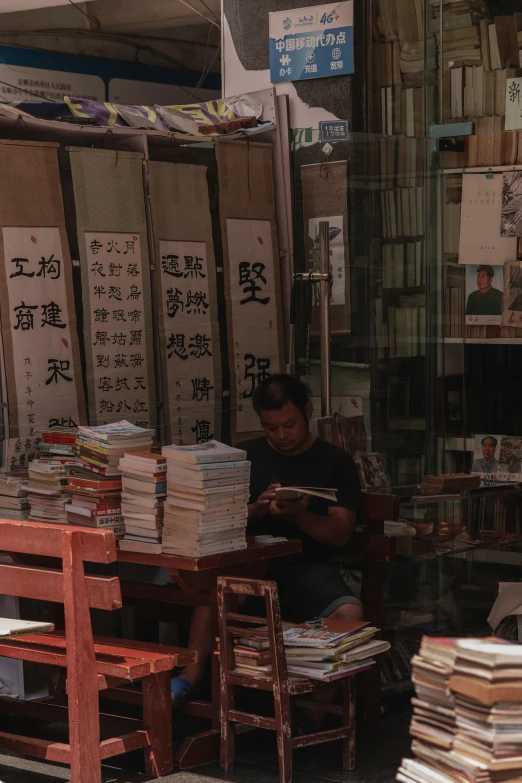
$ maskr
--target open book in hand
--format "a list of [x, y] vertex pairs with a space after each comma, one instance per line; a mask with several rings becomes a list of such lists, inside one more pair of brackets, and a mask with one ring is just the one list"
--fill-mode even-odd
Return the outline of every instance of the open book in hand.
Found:
[[275, 490], [275, 497], [276, 501], [282, 500], [289, 501], [297, 501], [305, 495], [318, 497], [333, 502], [337, 502], [337, 490], [330, 488], [298, 487], [280, 487]]

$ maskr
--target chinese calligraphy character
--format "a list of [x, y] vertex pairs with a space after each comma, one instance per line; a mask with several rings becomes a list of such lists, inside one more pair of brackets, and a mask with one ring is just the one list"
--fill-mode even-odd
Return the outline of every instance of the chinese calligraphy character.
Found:
[[135, 240], [127, 240], [126, 243], [126, 249], [123, 254], [127, 254], [130, 251], [133, 255], [135, 252]]
[[521, 90], [521, 84], [518, 82], [513, 80], [509, 86], [508, 93], [509, 102], [513, 103], [517, 100], [520, 104]]
[[47, 325], [61, 329], [66, 329], [66, 324], [61, 321], [61, 317], [62, 309], [55, 303], [51, 301], [48, 305], [42, 305], [43, 316], [42, 317], [41, 326], [43, 327]]
[[167, 316], [173, 319], [179, 310], [183, 311], [184, 307], [184, 303], [181, 301], [182, 293], [179, 289], [167, 289]]
[[127, 355], [125, 354], [116, 354], [114, 358], [114, 364], [115, 368], [126, 368], [130, 365], [127, 364]]
[[118, 242], [112, 240], [107, 243], [107, 253], [109, 253], [115, 250], [115, 252], [119, 254], [121, 252], [118, 248]]
[[108, 321], [109, 311], [103, 308], [99, 308], [94, 310], [95, 321], [104, 323]]
[[130, 345], [141, 345], [142, 332], [143, 331], [140, 330], [136, 331], [131, 331], [131, 338]]
[[103, 264], [102, 264], [98, 262], [94, 262], [91, 266], [91, 271], [94, 277], [97, 273], [100, 276], [104, 277], [106, 276], [104, 272], [103, 271]]
[[102, 243], [95, 239], [91, 241], [90, 245], [90, 249], [93, 255], [94, 254], [98, 254], [98, 253], [103, 246]]
[[193, 313], [198, 314], [205, 313], [209, 306], [209, 304], [206, 300], [207, 295], [202, 291], [193, 291], [187, 291], [186, 304], [186, 311], [189, 315]]
[[99, 389], [103, 391], [108, 391], [112, 389], [113, 387], [110, 381], [110, 378], [106, 377], [101, 377], [99, 380], [98, 390]]
[[23, 264], [28, 264], [29, 260], [26, 258], [13, 258], [10, 262], [16, 265], [17, 271], [12, 273], [9, 278], [20, 276], [34, 277], [34, 271], [29, 273], [24, 271]]
[[194, 336], [189, 344], [190, 355], [198, 359], [205, 355], [212, 356], [212, 353], [209, 349], [211, 344], [211, 338], [198, 333]]
[[113, 320], [117, 321], [121, 321], [125, 322], [126, 320], [124, 316], [124, 311], [122, 310], [113, 310]]
[[125, 378], [117, 378], [116, 381], [115, 391], [120, 391], [126, 389], [126, 390], [130, 390], [129, 386], [128, 385], [128, 380], [125, 376]]
[[214, 435], [210, 433], [210, 422], [204, 419], [201, 420], [197, 419], [195, 426], [191, 428], [191, 431], [195, 433], [196, 439], [196, 443], [203, 443], [213, 439]]
[[190, 382], [192, 382], [193, 392], [192, 399], [200, 402], [204, 400], [209, 401], [209, 392], [215, 388], [212, 386], [207, 378], [195, 378]]
[[129, 294], [127, 298], [127, 300], [131, 300], [138, 301], [141, 295], [141, 292], [138, 291], [138, 286], [136, 285], [131, 285], [130, 293]]
[[163, 272], [166, 274], [179, 278], [183, 277], [183, 271], [179, 267], [179, 256], [171, 254], [163, 256], [161, 260]]
[[253, 395], [257, 385], [259, 385], [265, 378], [271, 374], [268, 371], [270, 367], [271, 361], [270, 359], [257, 358], [252, 354], [245, 354], [244, 358], [245, 364], [244, 379], [245, 381], [249, 380], [251, 385], [250, 392], [243, 391], [241, 396], [245, 399], [251, 398]]
[[145, 390], [144, 380], [144, 376], [137, 376], [135, 380], [136, 382], [135, 387], [134, 385], [134, 390], [141, 389]]
[[141, 319], [141, 311], [139, 310], [128, 311], [128, 315], [132, 323], [138, 323]]
[[97, 331], [95, 334], [95, 341], [93, 345], [98, 345], [105, 346], [109, 338], [108, 332], [104, 331]]
[[110, 286], [108, 291], [109, 299], [113, 298], [117, 300], [117, 301], [121, 301], [122, 296], [121, 293], [121, 288], [117, 286]]
[[257, 302], [265, 306], [270, 301], [270, 297], [259, 298], [255, 295], [262, 290], [261, 286], [256, 283], [259, 281], [266, 285], [266, 279], [263, 273], [266, 266], [262, 263], [258, 262], [251, 264], [245, 261], [239, 264], [239, 284], [243, 289], [243, 293], [248, 295], [246, 298], [240, 301], [241, 305], [251, 302]]
[[103, 295], [105, 295], [106, 291], [104, 287], [102, 286], [95, 286], [93, 290], [94, 296], [98, 295], [99, 299]]
[[40, 269], [36, 276], [46, 278], [48, 275], [50, 279], [55, 280], [60, 278], [61, 264], [61, 260], [55, 259], [53, 253], [48, 260], [43, 256], [39, 262]]
[[184, 278], [190, 277], [192, 279], [200, 277], [205, 279], [206, 275], [203, 271], [203, 267], [202, 263], [203, 259], [201, 258], [190, 256], [184, 256], [185, 266]]
[[139, 272], [137, 263], [129, 263], [127, 267], [127, 276], [129, 276], [134, 277], [139, 276]]
[[115, 345], [120, 345], [125, 346], [126, 344], [126, 335], [123, 333], [115, 333], [112, 337], [112, 344]]
[[59, 377], [68, 382], [72, 382], [73, 378], [65, 374], [65, 373], [70, 370], [70, 360], [64, 360], [48, 359], [48, 371], [50, 374], [45, 383], [48, 385], [53, 382], [58, 383]]
[[109, 276], [115, 276], [119, 277], [121, 272], [122, 266], [121, 264], [111, 263], [109, 265]]
[[175, 334], [171, 333], [167, 345], [167, 351], [171, 352], [167, 354], [169, 360], [174, 354], [183, 360], [188, 359], [188, 355], [187, 350], [185, 346], [185, 334]]
[[37, 306], [28, 306], [22, 301], [21, 305], [14, 308], [17, 320], [17, 324], [13, 328], [17, 330], [26, 331], [34, 330], [34, 315], [33, 311], [37, 309]]
[[97, 355], [96, 358], [97, 362], [96, 367], [99, 368], [109, 368], [110, 355]]
[[137, 368], [142, 366], [144, 359], [144, 357], [140, 354], [131, 354], [130, 359], [132, 368]]

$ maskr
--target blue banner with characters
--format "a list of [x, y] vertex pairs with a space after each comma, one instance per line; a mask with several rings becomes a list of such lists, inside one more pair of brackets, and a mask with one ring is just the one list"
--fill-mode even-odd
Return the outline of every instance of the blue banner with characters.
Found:
[[353, 40], [353, 0], [345, 0], [341, 2], [287, 11], [270, 13], [270, 60], [271, 82], [276, 83], [350, 74], [354, 73]]

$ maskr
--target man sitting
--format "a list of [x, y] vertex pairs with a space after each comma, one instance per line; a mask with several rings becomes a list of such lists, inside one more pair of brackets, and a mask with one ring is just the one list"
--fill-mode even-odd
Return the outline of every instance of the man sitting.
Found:
[[[348, 588], [336, 567], [328, 561], [335, 549], [344, 547], [351, 537], [360, 503], [360, 481], [353, 458], [345, 451], [312, 435], [309, 427], [312, 410], [306, 387], [302, 382], [288, 375], [270, 375], [254, 392], [253, 405], [266, 436], [240, 444], [251, 463], [251, 477], [248, 534], [268, 534], [302, 540], [302, 553], [274, 560], [265, 577], [277, 581], [282, 613], [285, 620], [302, 622], [318, 616], [348, 621], [363, 619], [362, 603]], [[182, 702], [189, 696], [204, 674], [211, 651], [210, 610], [206, 607], [196, 607], [192, 618], [189, 647], [198, 650], [198, 663], [185, 668], [181, 677], [172, 678], [173, 702]], [[275, 491], [277, 486], [297, 486], [336, 489], [337, 504], [306, 495], [296, 501], [275, 501]]]

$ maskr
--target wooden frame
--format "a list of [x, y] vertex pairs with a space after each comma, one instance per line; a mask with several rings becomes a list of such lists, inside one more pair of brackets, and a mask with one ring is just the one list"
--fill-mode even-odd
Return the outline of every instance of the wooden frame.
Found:
[[[183, 666], [195, 662], [196, 654], [188, 650], [117, 639], [94, 639], [91, 625], [90, 608], [114, 610], [122, 607], [119, 579], [114, 577], [85, 576], [84, 562], [109, 563], [117, 559], [114, 533], [86, 528], [42, 523], [0, 520], [0, 536], [5, 550], [20, 554], [35, 554], [61, 559], [62, 570], [20, 565], [0, 564], [0, 593], [64, 603], [65, 633], [27, 635], [0, 642], [0, 656], [43, 663], [66, 668], [69, 727], [69, 745], [0, 732], [0, 749], [70, 765], [72, 783], [101, 783], [101, 760], [140, 748], [144, 749], [146, 772], [156, 777], [172, 770], [172, 753], [170, 673], [173, 666]], [[142, 679], [143, 720], [138, 729], [124, 735], [100, 741], [99, 692], [117, 685]], [[0, 700], [5, 712], [10, 712], [12, 701]], [[49, 720], [53, 721], [54, 713], [51, 705], [40, 705], [42, 710], [49, 706]]]
[[[226, 771], [233, 769], [235, 750], [235, 725], [239, 724], [276, 731], [280, 777], [281, 783], [290, 783], [292, 776], [292, 753], [294, 749], [336, 740], [343, 740], [343, 770], [353, 770], [355, 766], [355, 688], [353, 676], [337, 682], [343, 692], [342, 726], [336, 729], [300, 736], [293, 735], [291, 697], [311, 692], [325, 684], [312, 680], [290, 677], [287, 670], [277, 586], [275, 582], [231, 577], [219, 577], [217, 589], [219, 620], [220, 660], [221, 736], [221, 767]], [[249, 676], [235, 672], [234, 653], [234, 637], [240, 634], [244, 636], [259, 636], [259, 629], [251, 629], [253, 624], [268, 625], [272, 671], [269, 675]], [[273, 691], [275, 718], [269, 718], [236, 710], [235, 693], [237, 686]], [[266, 621], [237, 613], [238, 597], [246, 595], [256, 596], [265, 599], [266, 609]], [[338, 711], [323, 704], [323, 711]]]

